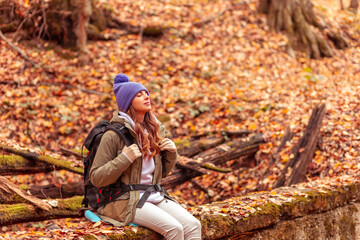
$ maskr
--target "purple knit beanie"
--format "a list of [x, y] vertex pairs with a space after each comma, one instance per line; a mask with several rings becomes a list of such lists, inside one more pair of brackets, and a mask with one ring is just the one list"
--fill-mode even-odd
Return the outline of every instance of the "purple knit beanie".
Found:
[[117, 74], [114, 79], [113, 88], [119, 110], [126, 113], [133, 99], [138, 92], [142, 91], [146, 91], [149, 96], [149, 93], [147, 89], [141, 84], [136, 82], [130, 82], [130, 81], [127, 75], [123, 74]]

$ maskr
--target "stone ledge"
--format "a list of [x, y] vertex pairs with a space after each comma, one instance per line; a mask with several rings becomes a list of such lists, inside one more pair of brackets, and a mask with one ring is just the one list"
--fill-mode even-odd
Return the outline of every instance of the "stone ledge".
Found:
[[318, 240], [339, 239], [359, 239], [360, 233], [360, 203], [353, 203], [321, 213], [312, 214], [289, 220], [283, 220], [272, 226], [266, 229], [261, 229], [253, 231], [250, 233], [236, 235], [236, 239], [256, 240], [260, 239], [293, 240], [314, 239]]
[[[360, 202], [360, 182], [358, 181], [341, 183], [337, 178], [336, 180], [318, 181], [294, 185], [290, 187], [284, 187], [271, 191], [256, 192], [248, 194], [244, 196], [231, 198], [221, 202], [216, 202], [195, 207], [188, 210], [201, 221], [203, 239], [218, 239], [226, 237], [246, 235], [251, 235], [264, 229], [270, 229], [282, 222], [296, 219], [330, 211], [342, 207], [348, 207], [353, 203]], [[164, 239], [158, 234], [145, 228], [137, 227], [135, 233], [134, 229], [125, 229], [122, 234], [118, 234], [106, 235], [110, 239]]]
[[199, 206], [198, 211], [202, 208], [209, 208], [206, 214], [197, 213], [193, 214], [202, 220], [203, 239], [216, 239], [224, 237], [231, 236], [271, 226], [283, 220], [295, 219], [301, 217], [317, 213], [329, 211], [347, 205], [351, 203], [360, 201], [360, 182], [355, 182], [333, 187], [322, 188], [314, 187], [316, 188], [303, 187], [304, 185], [300, 184], [290, 187], [283, 187], [270, 192], [255, 192], [242, 197], [232, 198], [225, 201]]

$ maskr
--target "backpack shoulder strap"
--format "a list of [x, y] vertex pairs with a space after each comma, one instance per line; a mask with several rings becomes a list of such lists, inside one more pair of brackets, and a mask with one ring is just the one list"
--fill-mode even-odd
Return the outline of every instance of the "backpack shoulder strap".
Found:
[[83, 145], [84, 146], [89, 150], [91, 150], [94, 145], [94, 143], [96, 136], [105, 130], [110, 124], [110, 122], [106, 120], [104, 120], [96, 124], [96, 125], [90, 132], [86, 138]]
[[112, 123], [109, 127], [108, 125], [107, 131], [110, 130], [111, 130], [118, 134], [120, 138], [122, 138], [126, 146], [129, 146], [133, 144], [134, 143], [134, 139], [129, 130], [123, 124], [119, 123]]

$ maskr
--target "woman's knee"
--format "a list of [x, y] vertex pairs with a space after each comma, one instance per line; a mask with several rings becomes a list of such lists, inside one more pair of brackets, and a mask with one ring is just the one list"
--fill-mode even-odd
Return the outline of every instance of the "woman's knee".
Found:
[[184, 229], [181, 223], [180, 222], [176, 222], [176, 224], [173, 224], [172, 227], [174, 230], [174, 231], [183, 233], [184, 231]]
[[201, 239], [201, 224], [199, 220], [196, 218], [194, 217], [190, 219], [189, 220], [186, 227], [185, 228], [185, 239]]
[[189, 220], [188, 218], [188, 222], [187, 220], [189, 226], [191, 226], [195, 228], [201, 228], [201, 223], [196, 217], [192, 216]]
[[198, 221], [198, 219], [194, 217], [195, 219], [195, 224], [197, 227], [198, 228], [201, 230], [201, 223], [199, 219]]
[[184, 233], [184, 229], [182, 225], [178, 222], [173, 222], [166, 230], [165, 228], [163, 234], [166, 238], [167, 239], [183, 239]]

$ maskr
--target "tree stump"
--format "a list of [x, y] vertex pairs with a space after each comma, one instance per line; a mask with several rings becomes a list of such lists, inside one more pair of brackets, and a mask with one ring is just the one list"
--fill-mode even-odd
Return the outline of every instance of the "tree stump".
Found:
[[357, 12], [359, 5], [359, 0], [351, 0], [349, 8], [355, 13], [357, 13]]
[[[320, 30], [322, 30], [328, 27], [317, 17], [314, 11], [313, 5], [310, 0], [259, 0], [258, 12], [267, 14], [267, 22], [270, 29], [276, 32], [284, 31], [289, 39], [289, 45], [290, 49], [297, 49], [306, 53], [309, 58], [319, 59], [322, 57], [332, 57], [334, 54], [332, 48], [324, 37]], [[336, 42], [347, 42], [344, 36], [337, 34]], [[341, 48], [347, 47], [347, 44], [337, 44], [336, 47]]]

